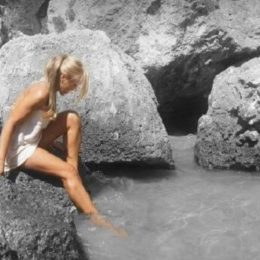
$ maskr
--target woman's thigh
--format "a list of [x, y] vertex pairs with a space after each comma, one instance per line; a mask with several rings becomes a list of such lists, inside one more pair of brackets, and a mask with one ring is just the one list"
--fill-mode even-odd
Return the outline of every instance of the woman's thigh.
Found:
[[56, 119], [55, 121], [51, 121], [46, 128], [42, 132], [42, 136], [38, 146], [46, 149], [52, 144], [54, 140], [61, 136], [62, 136], [67, 133], [69, 125], [69, 114], [76, 114], [76, 112], [69, 110], [68, 111], [64, 111], [58, 114]]
[[72, 171], [74, 170], [69, 168], [71, 168], [71, 166], [61, 159], [42, 148], [38, 147], [37, 147], [35, 151], [19, 168], [24, 169], [39, 171], [48, 175], [59, 177], [63, 179], [66, 178], [67, 175], [70, 170]]

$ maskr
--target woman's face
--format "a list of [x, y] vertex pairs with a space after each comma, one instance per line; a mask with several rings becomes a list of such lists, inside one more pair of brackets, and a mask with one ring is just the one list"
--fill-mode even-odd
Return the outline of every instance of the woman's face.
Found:
[[78, 84], [77, 80], [71, 79], [67, 76], [65, 74], [61, 74], [60, 79], [60, 87], [59, 91], [61, 95], [64, 95], [71, 91], [75, 90], [77, 88]]

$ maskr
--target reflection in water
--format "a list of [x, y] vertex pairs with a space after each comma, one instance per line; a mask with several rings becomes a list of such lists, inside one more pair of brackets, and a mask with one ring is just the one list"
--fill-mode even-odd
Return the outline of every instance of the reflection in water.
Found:
[[120, 239], [107, 230], [101, 229], [93, 225], [84, 216], [77, 216], [76, 223], [78, 233], [86, 247], [90, 260], [105, 260], [109, 259], [118, 260], [143, 260], [147, 259], [182, 260], [192, 260], [196, 259], [205, 260], [259, 259], [260, 251], [260, 237], [259, 233], [260, 227], [260, 176], [246, 172], [222, 171], [207, 171], [196, 165], [193, 160], [193, 154], [194, 136], [190, 135], [182, 137], [171, 137], [176, 167], [175, 171], [159, 170], [143, 170], [136, 173], [135, 169], [124, 170], [124, 172], [117, 171], [104, 175], [99, 173], [95, 176], [90, 176], [89, 185], [96, 203], [101, 212], [111, 219], [115, 225], [124, 227], [129, 232], [129, 237], [125, 239]]

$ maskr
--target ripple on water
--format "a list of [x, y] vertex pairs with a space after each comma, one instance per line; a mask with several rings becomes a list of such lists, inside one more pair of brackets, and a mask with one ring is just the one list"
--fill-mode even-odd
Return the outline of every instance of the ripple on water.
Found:
[[108, 259], [119, 260], [143, 260], [147, 259], [182, 260], [192, 260], [196, 259], [205, 260], [246, 260], [259, 259], [260, 251], [260, 199], [260, 177], [246, 172], [220, 171], [210, 171], [204, 170], [194, 163], [193, 154], [194, 136], [189, 135], [185, 137], [171, 137], [176, 166], [176, 170], [171, 172], [160, 171], [142, 170], [138, 179], [135, 171], [131, 176], [131, 169], [116, 172], [112, 175], [99, 173], [89, 178], [89, 185], [98, 208], [116, 225], [124, 227], [129, 232], [129, 238], [121, 239], [115, 236], [110, 232], [94, 226], [84, 216], [78, 216], [75, 221], [78, 232], [86, 247], [90, 260], [104, 260]]

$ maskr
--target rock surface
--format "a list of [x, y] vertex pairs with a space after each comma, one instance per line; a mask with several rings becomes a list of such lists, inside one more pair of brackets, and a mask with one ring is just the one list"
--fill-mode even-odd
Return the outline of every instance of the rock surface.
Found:
[[78, 238], [72, 217], [71, 211], [74, 207], [69, 199], [67, 194], [64, 189], [45, 180], [37, 179], [35, 175], [16, 171], [11, 173], [8, 178], [0, 177], [0, 193], [1, 197], [0, 204], [0, 259], [9, 259], [87, 259]]
[[[119, 0], [107, 1], [92, 0], [88, 1], [80, 0], [51, 0], [48, 9], [48, 31], [61, 32], [70, 29], [80, 29], [87, 28], [104, 30], [114, 42], [139, 62], [144, 69], [154, 89], [160, 105], [159, 110], [163, 116], [178, 114], [188, 107], [192, 106], [188, 112], [193, 113], [196, 109], [203, 113], [206, 106], [199, 107], [202, 102], [206, 103], [206, 98], [210, 91], [214, 77], [229, 66], [237, 62], [259, 55], [260, 25], [260, 2], [256, 0], [245, 1], [241, 0], [172, 0], [124, 1]], [[199, 100], [194, 103], [190, 102], [195, 98]]]
[[255, 169], [260, 169], [260, 98], [260, 58], [255, 58], [243, 64], [230, 67], [215, 78], [213, 88], [209, 98], [209, 108], [207, 114], [201, 117], [199, 121], [197, 141], [195, 148], [195, 155], [198, 161], [202, 166], [210, 168], [232, 168]]
[[75, 104], [75, 94], [69, 94], [61, 100], [58, 96], [59, 110], [70, 109], [76, 110], [82, 118], [83, 129], [82, 156], [83, 161], [97, 164], [102, 163], [118, 163], [149, 164], [168, 167], [173, 164], [170, 145], [166, 131], [157, 111], [157, 101], [153, 91], [148, 81], [133, 60], [110, 42], [106, 35], [100, 31], [83, 30], [79, 31], [68, 31], [62, 34], [56, 34], [28, 36], [21, 37], [10, 41], [0, 49], [0, 83], [2, 90], [0, 96], [2, 114], [14, 101], [18, 92], [33, 81], [42, 77], [44, 65], [50, 57], [60, 52], [69, 53], [81, 59], [87, 66], [90, 73], [90, 92], [88, 98], [79, 104]]
[[38, 33], [44, 30], [42, 26], [42, 19], [46, 18], [48, 3], [48, 1], [42, 0], [35, 1], [31, 0], [13, 1], [1, 0], [0, 3], [0, 47], [5, 43], [11, 39], [18, 37], [24, 34], [31, 35]]

